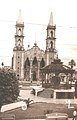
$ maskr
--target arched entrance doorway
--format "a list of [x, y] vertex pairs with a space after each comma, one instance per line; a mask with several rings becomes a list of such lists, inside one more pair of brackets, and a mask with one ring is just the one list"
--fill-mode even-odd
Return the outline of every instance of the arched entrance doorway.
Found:
[[36, 73], [37, 72], [33, 71], [33, 78], [32, 76], [33, 79], [31, 80], [36, 81]]

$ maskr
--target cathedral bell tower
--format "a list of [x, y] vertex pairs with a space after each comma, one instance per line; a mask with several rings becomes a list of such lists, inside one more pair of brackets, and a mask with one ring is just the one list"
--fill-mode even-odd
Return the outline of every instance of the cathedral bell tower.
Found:
[[15, 41], [15, 46], [13, 50], [13, 70], [16, 72], [18, 80], [19, 79], [24, 79], [24, 45], [23, 44], [24, 36], [23, 32], [24, 28], [24, 22], [22, 22], [21, 11], [20, 9], [18, 19], [16, 22], [16, 28]]
[[55, 48], [55, 44], [56, 40], [55, 35], [56, 25], [53, 24], [53, 14], [51, 13], [48, 26], [47, 27], [47, 32], [46, 45], [46, 52], [45, 50], [46, 54], [46, 65], [52, 64], [50, 63], [54, 61], [54, 58], [55, 60], [57, 56], [57, 52]]

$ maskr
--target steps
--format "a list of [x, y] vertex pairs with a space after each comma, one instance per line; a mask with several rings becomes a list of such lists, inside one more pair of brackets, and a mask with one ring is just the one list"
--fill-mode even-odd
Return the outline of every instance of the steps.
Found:
[[29, 81], [20, 81], [19, 84], [23, 86], [32, 86], [30, 85], [36, 86], [37, 85], [37, 81], [33, 81], [32, 83]]

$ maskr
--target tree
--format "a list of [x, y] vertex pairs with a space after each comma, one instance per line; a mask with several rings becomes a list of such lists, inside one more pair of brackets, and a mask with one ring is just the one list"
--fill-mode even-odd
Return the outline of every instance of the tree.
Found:
[[70, 65], [71, 68], [73, 68], [73, 66], [76, 66], [76, 63], [73, 59], [67, 64]]
[[4, 64], [4, 63], [2, 62], [1, 64], [3, 68]]
[[0, 69], [0, 109], [2, 105], [7, 104], [14, 102], [17, 98], [19, 94], [18, 79], [17, 81], [16, 75], [13, 71], [9, 70], [5, 70], [4, 68]]

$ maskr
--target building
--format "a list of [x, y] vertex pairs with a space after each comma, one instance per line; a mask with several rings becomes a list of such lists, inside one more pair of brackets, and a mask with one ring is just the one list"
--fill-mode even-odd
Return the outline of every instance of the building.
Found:
[[23, 40], [24, 42], [24, 23], [21, 18], [21, 12], [19, 12], [19, 16], [17, 21], [16, 22], [16, 28], [15, 41], [15, 45], [13, 51], [12, 67], [14, 71], [15, 71], [17, 76], [19, 80], [22, 80], [27, 81], [25, 80], [32, 81], [37, 81], [41, 80], [41, 75], [40, 68], [44, 67], [45, 65], [49, 65], [53, 60], [57, 58], [57, 50], [55, 48], [56, 38], [55, 33], [56, 29], [56, 25], [53, 24], [53, 14], [51, 13], [48, 25], [47, 26], [47, 32], [46, 43], [46, 47], [45, 51], [40, 49], [37, 44], [38, 43], [34, 43], [34, 45], [31, 49], [27, 49], [27, 51], [24, 47]]

